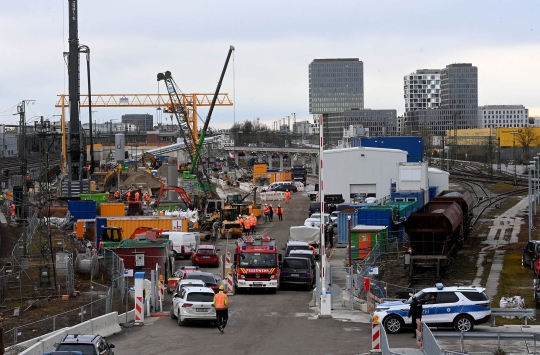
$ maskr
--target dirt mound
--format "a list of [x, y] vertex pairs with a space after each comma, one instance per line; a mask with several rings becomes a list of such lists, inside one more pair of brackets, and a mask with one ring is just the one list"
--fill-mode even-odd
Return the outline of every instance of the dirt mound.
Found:
[[132, 172], [129, 176], [121, 185], [122, 188], [126, 188], [130, 187], [134, 185], [142, 184], [146, 184], [147, 187], [151, 189], [156, 189], [161, 187], [162, 183], [155, 177], [151, 174], [145, 171], [140, 171], [136, 172]]

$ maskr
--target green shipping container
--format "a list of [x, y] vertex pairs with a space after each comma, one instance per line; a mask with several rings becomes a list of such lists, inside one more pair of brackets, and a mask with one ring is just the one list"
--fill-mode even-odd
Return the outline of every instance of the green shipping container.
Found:
[[85, 200], [96, 201], [96, 203], [99, 203], [108, 201], [109, 197], [109, 194], [105, 193], [95, 193], [91, 194], [80, 194], [79, 196], [81, 200]]
[[385, 253], [387, 249], [388, 235], [388, 226], [357, 225], [349, 230], [350, 235], [349, 250], [350, 250], [352, 259], [365, 259], [370, 252], [372, 251], [374, 246], [379, 243], [379, 253]]

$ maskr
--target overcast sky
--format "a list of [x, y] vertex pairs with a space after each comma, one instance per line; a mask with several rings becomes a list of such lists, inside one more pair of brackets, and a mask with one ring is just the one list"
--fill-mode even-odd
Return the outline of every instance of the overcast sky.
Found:
[[[308, 65], [314, 58], [359, 58], [364, 64], [365, 109], [396, 109], [399, 115], [404, 111], [403, 77], [419, 68], [440, 69], [451, 63], [471, 63], [479, 68], [479, 104], [524, 104], [532, 116], [540, 116], [540, 0], [502, 1], [493, 0], [457, 1], [353, 1], [282, 0], [262, 1], [99, 0], [78, 1], [80, 43], [91, 47], [92, 94], [153, 94], [158, 92], [156, 73], [170, 70], [183, 93], [214, 93], [230, 44], [236, 48], [221, 89], [234, 101], [234, 107], [215, 107], [211, 127], [229, 128], [235, 122], [258, 119], [271, 126], [273, 121], [296, 114], [298, 120], [311, 118], [308, 105]], [[37, 100], [27, 109], [27, 118], [30, 123], [39, 115], [56, 121], [60, 110], [54, 107], [58, 94], [68, 94], [67, 72], [62, 53], [68, 51], [68, 35], [67, 0], [17, 0], [3, 1], [0, 16], [0, 123], [17, 125], [16, 106], [23, 100]], [[156, 110], [152, 108], [127, 110], [119, 108], [98, 108], [94, 117], [97, 123], [117, 119], [126, 113], [150, 113], [156, 121]], [[86, 94], [85, 56], [81, 55], [81, 93]], [[88, 120], [87, 108], [80, 114], [83, 122]], [[165, 88], [162, 81], [158, 91], [164, 94]]]

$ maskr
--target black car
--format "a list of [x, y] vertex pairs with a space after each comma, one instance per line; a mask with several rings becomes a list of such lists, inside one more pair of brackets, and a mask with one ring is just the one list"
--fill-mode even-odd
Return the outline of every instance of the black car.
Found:
[[109, 344], [102, 336], [90, 334], [75, 334], [73, 335], [66, 335], [60, 342], [55, 351], [78, 351], [85, 355], [114, 355], [113, 348], [116, 347], [112, 344]]
[[281, 266], [280, 281], [280, 287], [287, 285], [294, 285], [303, 286], [307, 290], [311, 290], [313, 287], [315, 279], [313, 269], [311, 265], [311, 261], [309, 258], [299, 257], [285, 257]]
[[211, 288], [215, 293], [219, 293], [219, 288], [218, 281], [214, 275], [214, 274], [207, 272], [193, 272], [186, 274], [187, 275], [183, 278], [186, 280], [194, 279], [203, 281], [207, 287]]
[[269, 188], [267, 191], [279, 191], [283, 192], [288, 191], [294, 193], [295, 193], [298, 191], [297, 187], [293, 184], [289, 184], [285, 183], [287, 184], [281, 184], [274, 187]]
[[[310, 202], [310, 205], [308, 211], [308, 216], [310, 216], [314, 213], [319, 212], [321, 212], [320, 209], [321, 204], [320, 201], [315, 201], [317, 202]], [[327, 213], [328, 207], [327, 203], [324, 203], [324, 208]]]
[[524, 249], [522, 259], [522, 264], [525, 266], [529, 266], [532, 270], [534, 266], [534, 263], [537, 259], [540, 253], [540, 241], [535, 240], [537, 241], [529, 241], [526, 245]]

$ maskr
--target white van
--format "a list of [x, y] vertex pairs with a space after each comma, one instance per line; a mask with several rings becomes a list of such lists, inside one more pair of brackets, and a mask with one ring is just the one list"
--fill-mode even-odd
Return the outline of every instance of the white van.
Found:
[[200, 232], [165, 232], [161, 234], [161, 238], [167, 238], [171, 241], [172, 245], [173, 254], [175, 259], [182, 257], [189, 259], [200, 243]]

